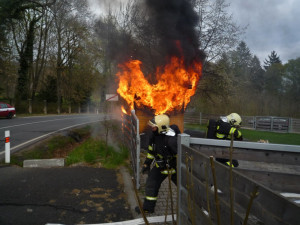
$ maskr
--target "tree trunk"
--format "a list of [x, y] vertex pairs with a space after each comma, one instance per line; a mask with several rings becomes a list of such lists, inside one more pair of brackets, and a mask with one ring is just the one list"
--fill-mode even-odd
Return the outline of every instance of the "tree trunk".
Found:
[[19, 60], [20, 64], [20, 68], [18, 72], [19, 78], [18, 76], [17, 93], [17, 100], [27, 100], [29, 96], [29, 87], [30, 89], [29, 82], [29, 75], [32, 76], [33, 53], [34, 33], [34, 29], [35, 25], [38, 20], [39, 19], [32, 19], [34, 20], [30, 21], [29, 27], [26, 39], [24, 43], [24, 45], [25, 49], [20, 51], [20, 58]]

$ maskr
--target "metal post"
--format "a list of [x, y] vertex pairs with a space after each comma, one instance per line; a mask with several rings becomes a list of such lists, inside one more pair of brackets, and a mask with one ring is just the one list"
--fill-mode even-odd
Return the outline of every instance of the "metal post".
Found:
[[[136, 125], [135, 132], [133, 132], [131, 136], [135, 139], [135, 149], [132, 150], [136, 152], [136, 187], [138, 190], [140, 187], [140, 173], [139, 175], [140, 169], [140, 142], [139, 125], [139, 120], [135, 113], [135, 110], [131, 110], [131, 119], [134, 120]], [[132, 123], [132, 126], [134, 126], [134, 123]]]
[[182, 158], [182, 145], [190, 146], [190, 137], [191, 136], [184, 133], [178, 135], [177, 144], [178, 144], [177, 149], [177, 171], [176, 169], [177, 175], [177, 220], [177, 225], [181, 225], [181, 214], [182, 210], [181, 205], [181, 188], [180, 190], [181, 185], [181, 181], [182, 175], [181, 176]]
[[10, 163], [10, 131], [5, 131], [5, 163]]
[[293, 125], [292, 120], [293, 122], [293, 118], [289, 118], [289, 123], [288, 132], [291, 133], [293, 132], [293, 128], [292, 123]]
[[273, 120], [274, 122], [273, 118], [275, 117], [271, 117], [271, 131], [273, 131]]

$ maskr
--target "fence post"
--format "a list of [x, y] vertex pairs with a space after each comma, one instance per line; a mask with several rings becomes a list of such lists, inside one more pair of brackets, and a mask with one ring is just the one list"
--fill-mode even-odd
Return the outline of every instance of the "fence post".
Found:
[[273, 118], [275, 117], [271, 117], [271, 131], [273, 131], [273, 120], [274, 122]]
[[202, 112], [200, 112], [200, 126], [202, 123]]
[[292, 127], [293, 121], [292, 122], [293, 118], [289, 118], [289, 123], [288, 132], [291, 133], [292, 133], [293, 129], [293, 125]]
[[78, 112], [80, 115], [81, 111], [81, 107], [79, 102], [78, 104]]
[[177, 215], [177, 225], [181, 225], [181, 214], [182, 210], [181, 205], [182, 204], [181, 199], [181, 191], [180, 189], [182, 180], [181, 182], [182, 175], [181, 173], [182, 161], [181, 163], [182, 157], [182, 145], [190, 146], [190, 135], [184, 133], [178, 135], [177, 144], [177, 171], [176, 169], [177, 175]]
[[[131, 121], [135, 121], [135, 123], [131, 122], [132, 123], [131, 132], [132, 132], [131, 137], [135, 139], [135, 149], [131, 149], [137, 153], [135, 153], [136, 155], [136, 188], [139, 189], [140, 187], [140, 173], [139, 175], [140, 169], [140, 142], [139, 125], [139, 120], [135, 113], [135, 110], [131, 110]], [[135, 128], [132, 126], [136, 126]]]
[[46, 113], [47, 115], [47, 100], [44, 100], [44, 111], [43, 109], [45, 115]]
[[29, 114], [32, 114], [32, 99], [28, 99], [29, 106], [28, 109]]
[[9, 131], [5, 131], [5, 163], [10, 163], [10, 131], [8, 130]]

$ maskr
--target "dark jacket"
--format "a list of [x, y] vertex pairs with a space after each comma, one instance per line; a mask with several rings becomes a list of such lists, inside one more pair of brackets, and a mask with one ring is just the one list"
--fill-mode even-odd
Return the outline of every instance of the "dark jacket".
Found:
[[[207, 128], [207, 138], [214, 139], [231, 139], [231, 134], [233, 134], [234, 138], [234, 140], [243, 140], [242, 133], [235, 127], [231, 125], [227, 122], [225, 122], [222, 120], [221, 119], [217, 121], [210, 119]], [[226, 165], [230, 165], [229, 159], [223, 158], [216, 158], [216, 160]], [[238, 161], [234, 159], [233, 158], [232, 163], [233, 167], [238, 167], [239, 165]]]
[[152, 132], [149, 141], [147, 156], [144, 164], [149, 165], [150, 165], [155, 158], [156, 161], [156, 166], [162, 168], [160, 169], [165, 169], [166, 163], [169, 163], [171, 167], [174, 167], [174, 159], [176, 163], [177, 147], [177, 136], [180, 132], [180, 131], [177, 125], [172, 125], [169, 127], [173, 130], [170, 133], [174, 132], [174, 136], [166, 134], [160, 134], [157, 132]]
[[235, 140], [242, 140], [242, 133], [235, 127], [231, 125], [230, 124], [230, 123], [222, 121], [221, 119], [217, 121], [216, 121], [212, 119], [209, 121], [207, 133], [207, 138], [216, 139], [231, 139], [231, 134], [233, 134]]

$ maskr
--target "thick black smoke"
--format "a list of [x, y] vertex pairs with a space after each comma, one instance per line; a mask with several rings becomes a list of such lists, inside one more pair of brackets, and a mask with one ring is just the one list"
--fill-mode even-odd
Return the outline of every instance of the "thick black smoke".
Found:
[[195, 28], [198, 22], [198, 16], [194, 10], [189, 0], [146, 0], [146, 4], [150, 12], [149, 16], [149, 20], [153, 25], [157, 36], [160, 42], [160, 47], [164, 49], [166, 55], [171, 56], [176, 55], [174, 56], [182, 57], [183, 56], [187, 64], [187, 65], [193, 61], [203, 61], [205, 57], [204, 53], [199, 50], [199, 40], [197, 36]]

